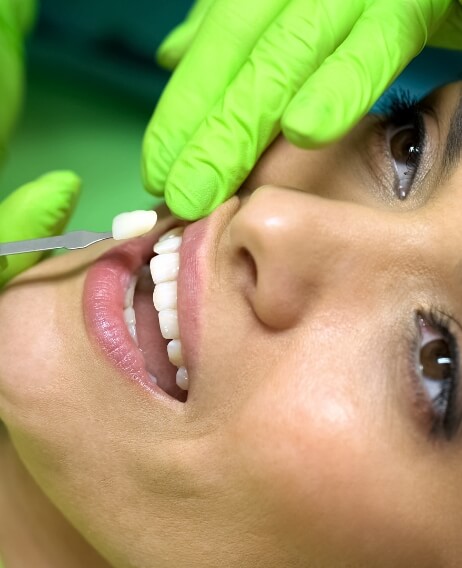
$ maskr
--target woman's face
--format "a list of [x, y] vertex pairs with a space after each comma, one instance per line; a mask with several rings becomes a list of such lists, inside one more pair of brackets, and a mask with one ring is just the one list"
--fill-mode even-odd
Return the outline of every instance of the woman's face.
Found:
[[[144, 382], [128, 331], [114, 330], [106, 309], [98, 313], [98, 290], [110, 296], [110, 269], [97, 257], [110, 248], [109, 262], [125, 264], [124, 254], [112, 242], [46, 261], [19, 277], [0, 297], [0, 413], [20, 457], [41, 488], [71, 522], [115, 567], [197, 568], [214, 567], [425, 568], [460, 566], [462, 521], [462, 402], [458, 349], [462, 339], [462, 170], [459, 164], [459, 139], [462, 135], [461, 84], [452, 84], [434, 93], [423, 106], [409, 109], [393, 104], [393, 119], [385, 123], [368, 116], [343, 140], [320, 151], [303, 151], [278, 138], [265, 154], [240, 192], [206, 219], [186, 229], [180, 254], [178, 305], [180, 335], [190, 385], [187, 399], [168, 383], [173, 375], [166, 362], [149, 361], [170, 396]], [[154, 309], [135, 300], [135, 309], [146, 314], [143, 333], [158, 351], [160, 342]], [[151, 244], [176, 222], [168, 217], [146, 239]], [[123, 299], [113, 297], [114, 319], [121, 318]], [[97, 273], [87, 274], [91, 265], [104, 267]], [[102, 347], [95, 336], [109, 334]]]

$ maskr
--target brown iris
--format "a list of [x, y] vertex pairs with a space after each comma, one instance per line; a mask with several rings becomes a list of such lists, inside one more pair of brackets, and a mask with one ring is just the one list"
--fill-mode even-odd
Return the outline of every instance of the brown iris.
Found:
[[435, 339], [425, 344], [420, 351], [420, 362], [422, 373], [426, 378], [436, 381], [443, 381], [451, 378], [451, 355], [449, 345], [445, 339]]
[[[395, 161], [401, 164], [405, 165], [409, 168], [416, 165], [420, 153], [419, 140], [419, 134], [415, 128], [409, 127], [398, 131], [398, 132], [391, 137], [390, 142], [390, 151]], [[405, 175], [409, 175], [407, 171]]]

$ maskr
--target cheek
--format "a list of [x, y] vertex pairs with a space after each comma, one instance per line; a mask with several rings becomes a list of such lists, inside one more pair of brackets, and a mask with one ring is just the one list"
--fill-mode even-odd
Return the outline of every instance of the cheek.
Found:
[[[77, 346], [82, 340], [79, 324], [79, 300], [73, 287], [50, 286], [45, 280], [38, 279], [33, 285], [18, 281], [0, 297], [0, 412], [7, 423], [10, 415], [12, 423], [21, 416], [33, 423], [41, 424], [45, 415], [50, 419], [57, 412], [62, 398], [70, 398], [70, 387], [67, 383], [74, 367], [76, 357], [66, 346], [66, 342]], [[27, 276], [31, 283], [36, 272], [30, 271]]]
[[272, 383], [272, 389], [260, 394], [245, 411], [239, 423], [239, 434], [235, 437], [243, 441], [238, 450], [249, 473], [256, 478], [253, 483], [269, 494], [273, 505], [283, 525], [289, 526], [293, 537], [297, 540], [296, 533], [299, 529], [301, 542], [307, 542], [307, 528], [312, 536], [319, 530], [316, 538], [310, 542], [312, 547], [318, 541], [321, 531], [326, 533], [342, 525], [348, 519], [339, 517], [341, 509], [345, 509], [351, 517], [345, 502], [345, 487], [361, 480], [364, 472], [358, 468], [365, 457], [358, 430], [361, 422], [360, 417], [348, 400], [333, 396], [332, 392], [313, 394], [313, 389], [308, 387], [303, 393], [301, 388], [284, 389]]
[[[55, 316], [52, 296], [48, 294], [46, 288], [39, 285], [33, 289], [17, 284], [0, 296], [0, 412], [5, 421], [10, 413], [13, 419], [24, 412], [29, 408], [33, 411], [39, 400], [46, 397], [45, 392], [51, 385], [55, 367], [54, 350], [56, 339], [52, 330], [52, 322]], [[36, 301], [40, 296], [40, 302]]]
[[[374, 405], [366, 402], [347, 384], [355, 381], [342, 381], [340, 371], [320, 374], [313, 369], [296, 377], [292, 376], [295, 366], [288, 366], [278, 380], [271, 380], [271, 387], [258, 393], [242, 412], [232, 439], [240, 441], [236, 447], [236, 458], [242, 463], [254, 492], [262, 499], [262, 518], [273, 520], [272, 529], [293, 546], [301, 556], [321, 562], [321, 566], [338, 567], [349, 561], [351, 565], [372, 568], [387, 566], [435, 566], [433, 558], [414, 523], [414, 499], [416, 490], [409, 462], [403, 455], [403, 448], [390, 439], [387, 423], [374, 410]], [[346, 364], [343, 377], [353, 372]], [[424, 561], [420, 558], [423, 553], [427, 555]]]

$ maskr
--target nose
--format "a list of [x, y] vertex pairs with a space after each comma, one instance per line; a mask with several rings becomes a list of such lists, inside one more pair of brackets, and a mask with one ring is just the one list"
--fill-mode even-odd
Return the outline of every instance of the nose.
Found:
[[272, 186], [265, 186], [258, 189], [243, 203], [230, 224], [230, 237], [234, 259], [245, 260], [253, 282], [246, 293], [256, 315], [263, 323], [272, 328], [283, 329], [293, 326], [305, 313], [319, 302], [334, 297], [339, 301], [342, 295], [352, 296], [352, 291], [366, 280], [386, 266], [387, 260], [385, 231], [391, 231], [383, 219], [384, 215], [365, 206], [328, 199], [296, 190]]

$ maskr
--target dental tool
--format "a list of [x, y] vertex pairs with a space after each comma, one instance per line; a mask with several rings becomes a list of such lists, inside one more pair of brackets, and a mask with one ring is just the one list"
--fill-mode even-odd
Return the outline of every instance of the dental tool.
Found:
[[111, 238], [118, 240], [128, 239], [144, 235], [154, 227], [157, 221], [157, 213], [151, 210], [149, 211], [137, 210], [137, 211], [122, 213], [114, 217], [112, 224], [112, 231], [108, 232], [75, 231], [59, 236], [18, 241], [4, 243], [0, 243], [0, 256], [51, 250], [62, 248], [71, 250], [85, 248], [100, 241]]

